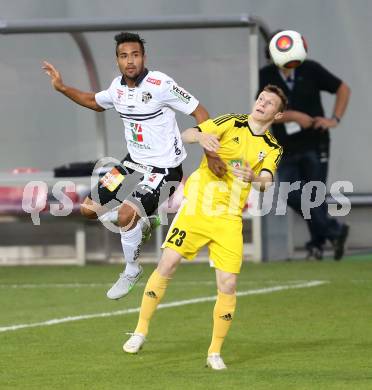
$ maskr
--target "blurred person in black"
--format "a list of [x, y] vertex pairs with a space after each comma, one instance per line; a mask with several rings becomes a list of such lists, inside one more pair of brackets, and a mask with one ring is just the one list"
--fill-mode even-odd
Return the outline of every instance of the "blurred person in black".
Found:
[[[301, 190], [306, 182], [319, 181], [325, 184], [327, 180], [330, 142], [330, 129], [336, 128], [341, 121], [347, 107], [350, 94], [350, 89], [342, 80], [331, 73], [319, 63], [312, 60], [305, 60], [299, 67], [290, 69], [280, 68], [273, 64], [266, 65], [260, 70], [259, 79], [259, 91], [267, 84], [274, 84], [282, 88], [288, 98], [288, 108], [284, 113], [283, 118], [272, 125], [273, 134], [284, 149], [283, 157], [278, 169], [279, 182], [302, 182], [299, 190], [291, 191], [288, 196], [288, 205], [303, 218], [301, 207]], [[327, 211], [327, 206], [325, 202], [318, 207], [311, 209], [311, 219], [306, 220], [311, 238], [306, 244], [308, 256], [323, 259], [323, 247], [327, 239], [331, 242], [334, 250], [334, 260], [340, 260], [344, 253], [344, 246], [348, 235], [349, 227], [330, 217]], [[322, 90], [335, 95], [335, 100], [332, 117], [328, 118], [325, 114], [321, 99]], [[267, 47], [266, 53], [269, 60], [270, 55]]]

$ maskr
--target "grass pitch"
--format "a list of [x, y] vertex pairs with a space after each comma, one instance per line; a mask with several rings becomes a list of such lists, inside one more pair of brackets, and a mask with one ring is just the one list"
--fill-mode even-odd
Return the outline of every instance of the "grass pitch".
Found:
[[[124, 333], [134, 330], [138, 313], [111, 314], [139, 306], [145, 282], [155, 265], [148, 265], [140, 286], [135, 288], [129, 296], [118, 301], [109, 301], [104, 295], [120, 271], [120, 266], [52, 267], [0, 267], [0, 389], [7, 389], [255, 389], [338, 389], [372, 389], [372, 256], [348, 257], [341, 262], [325, 261], [321, 262], [305, 261], [271, 263], [258, 265], [244, 264], [238, 287], [239, 292], [258, 290], [265, 293], [239, 296], [236, 314], [223, 350], [223, 357], [229, 369], [224, 372], [214, 372], [203, 367], [211, 333], [211, 319], [214, 302], [209, 301], [167, 308], [158, 311], [154, 317], [147, 341], [139, 355], [126, 355], [121, 346], [128, 336]], [[180, 266], [162, 303], [167, 303], [216, 295], [213, 272], [205, 263]], [[292, 288], [279, 291], [270, 291], [279, 286], [294, 287], [313, 280], [326, 281], [323, 285], [306, 288]], [[77, 317], [82, 319], [46, 326], [45, 321], [56, 319], [68, 321], [67, 317]], [[27, 327], [13, 330], [9, 328], [21, 324]], [[94, 317], [101, 313], [108, 313], [106, 317]], [[87, 315], [94, 315], [89, 319], [83, 319]]]

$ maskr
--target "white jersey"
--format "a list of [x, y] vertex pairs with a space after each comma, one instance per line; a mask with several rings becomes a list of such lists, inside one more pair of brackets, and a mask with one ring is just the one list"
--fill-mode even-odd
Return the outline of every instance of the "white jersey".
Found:
[[180, 132], [176, 121], [174, 109], [178, 110], [186, 114], [191, 114], [199, 104], [198, 100], [180, 86], [172, 79], [163, 73], [156, 71], [146, 71], [136, 80], [136, 87], [130, 88], [126, 85], [124, 78], [120, 76], [114, 79], [109, 88], [96, 94], [95, 98], [98, 105], [105, 109], [115, 109], [123, 120], [128, 151], [132, 159], [138, 163], [164, 168], [170, 168], [178, 166], [186, 157], [186, 152], [182, 142]]

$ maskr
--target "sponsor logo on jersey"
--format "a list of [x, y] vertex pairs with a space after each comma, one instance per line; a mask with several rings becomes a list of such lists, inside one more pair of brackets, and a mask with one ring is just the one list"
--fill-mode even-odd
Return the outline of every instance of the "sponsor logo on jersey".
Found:
[[146, 91], [142, 92], [142, 102], [146, 104], [147, 103], [152, 99], [152, 94], [149, 92]]
[[124, 94], [124, 91], [120, 89], [115, 90], [117, 91], [117, 98], [119, 101]]
[[139, 143], [143, 143], [143, 132], [142, 127], [140, 124], [130, 123], [133, 140], [134, 141]]
[[239, 137], [235, 137], [232, 139], [235, 143], [239, 144], [240, 142]]
[[178, 157], [180, 155], [182, 151], [181, 150], [178, 146], [178, 140], [176, 136], [174, 139], [174, 143], [175, 153]]
[[143, 130], [141, 124], [135, 123], [130, 123], [130, 128], [132, 135], [132, 139], [129, 139], [128, 141], [132, 147], [143, 150], [145, 149], [150, 151], [151, 147], [149, 145], [144, 143]]
[[133, 140], [128, 140], [128, 142], [131, 146], [132, 147], [141, 150], [151, 150], [151, 147], [147, 144], [143, 143], [139, 143]]
[[169, 91], [178, 98], [186, 103], [189, 103], [191, 99], [191, 95], [187, 92], [181, 88], [176, 85], [173, 85], [172, 89]]
[[243, 163], [241, 159], [233, 159], [235, 160], [230, 160], [229, 164], [234, 168], [239, 168], [243, 166]]
[[265, 151], [260, 151], [258, 155], [258, 160], [261, 161], [266, 157], [266, 155]]
[[148, 82], [155, 85], [159, 85], [161, 84], [161, 80], [156, 79], [149, 77], [145, 80]]

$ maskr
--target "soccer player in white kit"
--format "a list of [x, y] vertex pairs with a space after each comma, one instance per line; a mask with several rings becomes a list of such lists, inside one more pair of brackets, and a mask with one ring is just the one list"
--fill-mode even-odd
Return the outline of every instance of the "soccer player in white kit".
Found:
[[[107, 293], [109, 299], [118, 299], [128, 294], [144, 272], [138, 261], [143, 231], [149, 227], [139, 222], [140, 218], [152, 215], [158, 207], [161, 190], [170, 182], [180, 182], [182, 178], [182, 162], [187, 157], [175, 117], [174, 109], [193, 116], [198, 124], [209, 118], [208, 113], [198, 100], [167, 75], [158, 71], [149, 71], [145, 66], [146, 57], [144, 45], [145, 41], [137, 34], [124, 32], [115, 36], [117, 62], [121, 75], [115, 78], [108, 89], [100, 92], [84, 92], [64, 84], [58, 70], [50, 63], [44, 61], [43, 68], [50, 77], [52, 86], [58, 91], [78, 104], [99, 112], [114, 108], [123, 120], [126, 143], [129, 152], [120, 165], [116, 166], [103, 177], [81, 205], [81, 214], [92, 220], [110, 213], [110, 219], [116, 219], [121, 229], [121, 239], [126, 265], [118, 280]], [[115, 199], [121, 203], [118, 209], [105, 214], [104, 205]], [[205, 147], [209, 141], [207, 137], [199, 142]], [[167, 190], [169, 196], [174, 192], [175, 186]]]

